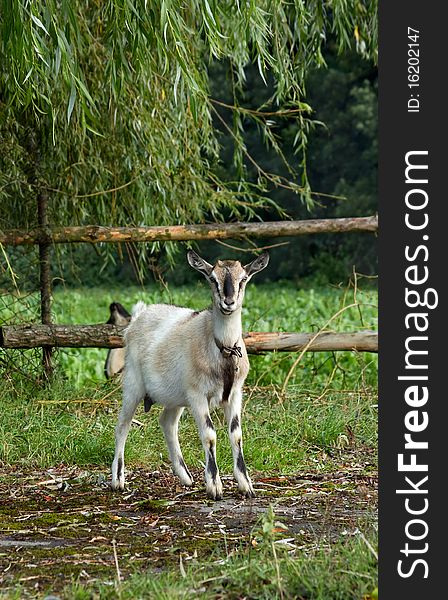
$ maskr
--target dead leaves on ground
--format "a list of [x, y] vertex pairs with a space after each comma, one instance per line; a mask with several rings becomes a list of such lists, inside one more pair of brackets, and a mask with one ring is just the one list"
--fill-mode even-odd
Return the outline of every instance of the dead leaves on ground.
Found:
[[[344, 532], [349, 533], [355, 530], [360, 519], [375, 520], [376, 500], [376, 475], [365, 475], [360, 465], [342, 465], [340, 472], [329, 474], [303, 473], [292, 476], [254, 476], [257, 498], [249, 501], [240, 497], [231, 477], [223, 477], [224, 501], [212, 502], [206, 499], [202, 483], [186, 491], [170, 473], [135, 468], [128, 476], [128, 484], [124, 494], [110, 491], [106, 473], [61, 465], [44, 471], [21, 470], [16, 467], [5, 472], [0, 485], [0, 585], [4, 590], [20, 581], [23, 585], [63, 587], [72, 576], [87, 582], [114, 580], [117, 561], [123, 577], [142, 566], [158, 569], [180, 564], [207, 556], [221, 548], [228, 553], [245, 544], [257, 546], [257, 538], [251, 532], [269, 504], [274, 504], [276, 519], [273, 531], [278, 538], [276, 542], [291, 553], [312, 548], [326, 540], [330, 543]], [[195, 481], [202, 482], [202, 473], [196, 469]]]

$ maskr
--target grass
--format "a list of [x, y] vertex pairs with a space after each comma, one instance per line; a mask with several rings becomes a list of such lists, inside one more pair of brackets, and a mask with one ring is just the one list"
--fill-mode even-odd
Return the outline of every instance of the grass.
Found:
[[[373, 391], [327, 391], [322, 397], [309, 395], [291, 386], [283, 399], [273, 389], [251, 389], [247, 395], [243, 417], [243, 431], [247, 461], [256, 471], [292, 473], [298, 470], [334, 468], [338, 452], [356, 445], [373, 451], [376, 445], [376, 400]], [[9, 465], [20, 463], [42, 467], [52, 466], [55, 460], [67, 464], [108, 466], [112, 461], [114, 444], [114, 427], [120, 401], [120, 390], [117, 385], [107, 382], [81, 392], [71, 387], [65, 382], [55, 383], [51, 390], [45, 388], [37, 389], [26, 383], [3, 382], [0, 386], [2, 398], [0, 429], [0, 461]], [[145, 415], [142, 405], [135, 415], [141, 425], [131, 428], [127, 450], [127, 460], [130, 464], [150, 465], [154, 468], [166, 468], [168, 459], [157, 417], [161, 408], [156, 406]], [[186, 462], [198, 467], [203, 459], [202, 450], [192, 418], [186, 410], [180, 424], [180, 438]], [[232, 472], [231, 453], [225, 424], [221, 411], [213, 415], [219, 441], [218, 458], [221, 468], [228, 472]], [[275, 444], [266, 445], [266, 439], [275, 439]]]
[[[247, 289], [243, 315], [243, 329], [249, 331], [271, 331], [316, 332], [343, 307], [356, 303], [355, 307], [345, 310], [331, 323], [330, 328], [335, 331], [355, 331], [365, 329], [376, 329], [377, 320], [376, 291], [371, 289], [325, 287], [301, 289], [289, 282], [276, 284], [250, 285]], [[129, 310], [139, 299], [149, 303], [166, 302], [198, 309], [207, 306], [210, 301], [208, 286], [201, 281], [197, 285], [181, 286], [174, 289], [146, 288], [137, 287], [124, 289], [91, 288], [85, 289], [56, 289], [52, 308], [54, 321], [60, 324], [104, 323], [109, 317], [108, 306], [113, 301], [119, 301]], [[325, 386], [330, 379], [338, 388], [356, 388], [362, 385], [376, 386], [377, 366], [376, 356], [371, 354], [341, 353], [307, 353], [293, 373], [290, 383], [313, 389]], [[59, 366], [70, 382], [80, 388], [103, 380], [103, 370], [107, 351], [103, 349], [63, 349], [58, 352]], [[293, 353], [268, 353], [261, 356], [252, 356], [248, 385], [282, 385], [297, 355]], [[38, 303], [35, 296], [28, 296], [21, 301], [12, 296], [2, 295], [0, 299], [1, 320], [5, 322], [17, 320], [18, 307], [21, 307], [20, 318], [25, 322], [37, 318]], [[35, 356], [32, 351], [28, 351], [28, 355]]]
[[[197, 565], [187, 566], [183, 572], [176, 571], [155, 577], [138, 574], [134, 575], [124, 584], [118, 587], [99, 585], [96, 591], [100, 599], [117, 598], [117, 590], [121, 599], [150, 598], [156, 600], [173, 600], [179, 598], [195, 598], [214, 599], [223, 598], [238, 600], [242, 598], [257, 600], [288, 599], [301, 600], [347, 600], [351, 598], [361, 599], [369, 596], [376, 586], [376, 559], [361, 537], [338, 542], [331, 548], [314, 548], [293, 558], [275, 541], [275, 534], [264, 534], [259, 548], [246, 551], [242, 550], [225, 560], [217, 559], [199, 569]], [[91, 597], [91, 591], [80, 585], [73, 585], [68, 595], [75, 600], [86, 600]], [[265, 519], [261, 525], [265, 530], [271, 524]], [[375, 545], [375, 532], [371, 539]], [[329, 574], [340, 574], [336, 578]]]
[[[244, 525], [232, 546], [225, 536], [216, 541], [212, 536], [202, 550], [192, 525], [187, 528], [182, 516], [178, 525], [180, 540], [187, 529], [188, 548], [186, 552], [165, 541], [160, 544], [171, 559], [157, 567], [133, 559], [130, 549], [140, 539], [137, 554], [151, 551], [152, 538], [124, 538], [118, 546], [117, 562], [124, 575], [120, 582], [111, 549], [105, 548], [97, 576], [86, 582], [81, 567], [57, 575], [59, 566], [52, 566], [60, 553], [60, 565], [72, 550], [58, 547], [39, 559], [38, 550], [28, 550], [22, 569], [38, 564], [51, 571], [59, 585], [35, 589], [21, 570], [8, 591], [0, 592], [0, 599], [32, 597], [41, 598], [53, 590], [59, 598], [76, 599], [143, 598], [171, 600], [176, 598], [346, 600], [373, 599], [376, 585], [376, 531], [371, 519], [357, 523], [357, 511], [364, 501], [361, 482], [375, 476], [377, 437], [376, 356], [348, 353], [307, 353], [297, 368], [284, 395], [279, 391], [297, 354], [271, 354], [250, 357], [251, 367], [244, 400], [243, 429], [246, 461], [254, 479], [300, 477], [323, 483], [314, 490], [266, 487], [263, 508], [257, 524]], [[82, 468], [96, 476], [109, 472], [114, 446], [114, 426], [121, 399], [118, 383], [103, 380], [105, 350], [83, 349], [58, 352], [58, 374], [50, 387], [20, 376], [12, 367], [0, 381], [0, 466], [11, 474], [23, 471], [31, 481], [34, 468], [45, 480], [45, 470], [59, 465], [64, 469]], [[297, 290], [291, 283], [279, 287], [264, 285], [249, 287], [243, 318], [244, 330], [316, 331], [342, 307], [353, 302], [354, 292], [337, 288]], [[115, 299], [129, 308], [138, 300], [171, 302], [200, 309], [208, 304], [208, 289], [200, 284], [170, 291], [133, 289], [56, 290], [52, 312], [57, 323], [90, 323], [107, 321], [109, 303]], [[140, 406], [126, 446], [126, 465], [132, 471], [169, 473], [168, 455], [158, 423], [159, 406], [146, 414]], [[276, 513], [265, 509], [271, 498], [277, 509], [290, 503], [294, 521], [308, 523], [307, 515], [327, 511], [331, 522], [333, 505], [344, 511], [334, 536], [299, 531], [283, 533]], [[205, 510], [209, 504], [202, 497], [201, 477], [203, 454], [193, 420], [187, 411], [180, 424], [180, 439], [186, 461], [194, 470], [199, 487], [191, 499], [192, 512]], [[331, 327], [340, 332], [376, 327], [376, 292], [356, 290], [357, 307], [344, 311]], [[109, 513], [123, 503], [108, 492], [96, 493], [86, 486], [77, 498], [75, 481], [66, 493], [64, 502], [79, 511], [78, 501], [107, 503]], [[231, 452], [221, 412], [212, 415], [218, 434], [218, 462], [222, 475], [232, 474]], [[50, 517], [60, 519], [61, 504], [56, 492], [41, 496], [32, 522], [38, 530]], [[2, 295], [1, 319], [11, 321], [17, 301]], [[35, 296], [29, 296], [22, 304], [24, 322], [35, 315]], [[139, 489], [143, 503], [151, 486], [134, 480], [130, 503]], [[16, 504], [6, 491], [5, 514], [12, 519]], [[176, 498], [177, 492], [161, 486], [160, 498]], [[100, 535], [123, 537], [124, 517], [120, 527]], [[10, 525], [13, 533], [24, 526], [21, 516]], [[167, 513], [167, 522], [174, 525], [177, 513]], [[19, 367], [26, 353], [15, 353]], [[361, 479], [349, 479], [353, 468]], [[68, 525], [73, 537], [81, 531]], [[116, 527], [114, 520], [100, 527]], [[133, 532], [138, 521], [128, 521]], [[0, 546], [0, 564], [6, 555]], [[293, 544], [283, 543], [286, 535]], [[9, 562], [2, 567], [6, 575]], [[333, 481], [334, 473], [343, 474]]]
[[[207, 600], [239, 600], [243, 598], [250, 600], [356, 600], [370, 600], [375, 598], [377, 561], [375, 548], [377, 544], [376, 531], [369, 529], [368, 538], [362, 533], [340, 539], [331, 545], [315, 545], [292, 553], [288, 545], [282, 543], [282, 536], [276, 533], [275, 513], [269, 509], [251, 533], [249, 544], [236, 550], [224, 558], [213, 551], [208, 561], [202, 563], [191, 557], [187, 557], [172, 570], [157, 573], [151, 572], [135, 572], [123, 581], [118, 579], [119, 573], [110, 572], [108, 580], [87, 585], [79, 581], [70, 584], [57, 594], [58, 598], [70, 600], [110, 599], [131, 600], [138, 599], [167, 600], [203, 598]], [[31, 596], [24, 587], [18, 586], [8, 594], [0, 594], [0, 599], [20, 599]], [[44, 598], [44, 594], [36, 597]]]
[[[307, 524], [307, 514], [320, 510], [330, 511], [328, 519], [332, 522], [331, 509], [335, 501], [343, 511], [342, 522], [333, 537], [320, 534], [282, 532], [268, 510], [254, 527], [244, 526], [235, 547], [211, 537], [207, 543], [196, 539], [197, 526], [188, 526], [183, 515], [178, 526], [188, 531], [187, 539], [169, 549], [170, 542], [161, 542], [168, 551], [166, 562], [156, 567], [132, 562], [136, 538], [121, 539], [119, 565], [124, 575], [119, 583], [110, 550], [102, 553], [102, 566], [92, 572], [96, 545], [80, 541], [74, 549], [56, 548], [41, 556], [38, 549], [30, 551], [13, 585], [0, 598], [44, 598], [53, 590], [59, 598], [76, 599], [148, 598], [164, 600], [201, 597], [214, 600], [247, 598], [252, 599], [360, 600], [369, 598], [376, 586], [376, 560], [371, 548], [376, 548], [376, 530], [371, 520], [357, 523], [359, 484], [349, 478], [352, 468], [363, 477], [376, 476], [376, 402], [374, 390], [344, 392], [331, 390], [313, 395], [291, 385], [285, 397], [281, 398], [275, 388], [248, 388], [243, 423], [247, 464], [255, 480], [282, 481], [284, 476], [325, 477], [320, 487], [300, 488], [302, 496], [291, 496], [288, 486], [265, 490], [274, 504], [297, 506], [297, 518]], [[4, 379], [0, 385], [2, 400], [0, 412], [0, 463], [4, 472], [20, 473], [23, 469], [28, 478], [48, 479], [45, 469], [60, 465], [64, 469], [78, 467], [88, 475], [89, 482], [109, 471], [114, 446], [113, 433], [120, 397], [118, 387], [108, 381], [80, 391], [65, 381], [55, 381], [51, 388], [33, 386], [29, 383]], [[157, 421], [158, 408], [154, 406], [147, 415], [140, 408], [136, 418], [140, 424], [132, 428], [126, 450], [126, 465], [132, 470], [169, 471], [168, 456]], [[19, 508], [19, 519], [8, 530], [13, 536], [25, 526], [41, 531], [54, 510], [55, 524], [68, 521], [57, 492], [47, 497], [31, 520], [23, 521], [23, 509]], [[203, 455], [192, 418], [187, 413], [181, 424], [180, 436], [186, 462], [193, 468], [200, 490]], [[218, 412], [214, 417], [218, 435], [218, 462], [223, 476], [232, 474], [231, 453], [221, 416]], [[30, 564], [43, 565], [38, 571], [50, 570], [53, 577], [34, 592], [27, 584]], [[86, 491], [82, 492], [78, 502], [73, 482], [62, 502], [79, 516]], [[86, 568], [91, 580], [85, 583], [82, 569], [68, 553], [77, 552], [82, 563], [86, 543], [94, 552]], [[111, 516], [123, 502], [107, 492], [109, 507], [105, 513], [113, 527], [117, 525]], [[56, 535], [76, 539], [81, 530], [58, 526]], [[157, 496], [143, 513], [162, 510], [165, 505]], [[122, 536], [123, 520], [115, 533], [100, 530], [101, 539]], [[104, 496], [85, 497], [88, 512], [95, 503], [104, 504]], [[200, 511], [204, 504], [201, 494], [198, 500], [191, 499], [192, 511]], [[5, 509], [9, 521], [13, 518], [15, 502], [8, 500]], [[139, 552], [150, 551], [154, 542], [150, 536]], [[172, 491], [162, 489], [160, 498], [173, 498]], [[233, 493], [234, 484], [227, 484], [226, 498]], [[292, 546], [281, 542], [284, 537], [293, 541]], [[133, 480], [131, 490], [143, 484]], [[172, 526], [176, 522], [172, 516], [167, 522]], [[98, 534], [90, 533], [88, 539], [95, 539]], [[349, 530], [345, 536], [341, 525]], [[37, 580], [33, 574], [30, 586]], [[334, 472], [340, 475], [333, 481]]]

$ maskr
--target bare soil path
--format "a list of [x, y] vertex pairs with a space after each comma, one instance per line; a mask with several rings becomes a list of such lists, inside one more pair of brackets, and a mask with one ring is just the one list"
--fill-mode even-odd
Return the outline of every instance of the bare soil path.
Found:
[[60, 465], [52, 469], [36, 471], [16, 467], [3, 470], [0, 485], [0, 589], [4, 591], [20, 583], [31, 595], [43, 590], [59, 591], [74, 578], [87, 583], [97, 580], [113, 582], [117, 574], [117, 562], [123, 578], [137, 570], [162, 570], [193, 560], [228, 555], [233, 549], [249, 544], [256, 544], [256, 524], [269, 505], [273, 505], [284, 543], [293, 549], [328, 543], [340, 536], [354, 534], [361, 523], [376, 521], [377, 480], [373, 464], [370, 473], [366, 475], [366, 463], [356, 464], [356, 456], [346, 455], [337, 472], [321, 474], [306, 473], [284, 476], [253, 476], [258, 498], [250, 500], [239, 497], [231, 477], [224, 477], [224, 499], [218, 503], [206, 500], [201, 471], [192, 472], [198, 485], [189, 490], [181, 487], [171, 473], [134, 469], [127, 475], [127, 490], [123, 493], [113, 493], [109, 488], [108, 473]]

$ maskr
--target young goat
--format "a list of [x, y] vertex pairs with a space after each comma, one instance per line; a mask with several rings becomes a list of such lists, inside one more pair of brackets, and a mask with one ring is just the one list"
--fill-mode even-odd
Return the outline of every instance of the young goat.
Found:
[[[125, 348], [115, 348], [110, 350], [107, 355], [104, 371], [106, 378], [110, 378], [119, 373], [123, 370], [125, 361]], [[127, 326], [130, 322], [131, 316], [123, 306], [120, 303], [114, 302], [109, 305], [110, 317], [106, 324], [110, 324], [123, 326]]]
[[191, 250], [187, 254], [188, 263], [205, 276], [210, 285], [213, 302], [211, 307], [200, 312], [185, 308], [161, 304], [148, 306], [141, 302], [134, 307], [132, 320], [125, 333], [126, 359], [123, 381], [123, 403], [116, 428], [114, 460], [112, 466], [112, 488], [124, 489], [124, 447], [134, 413], [139, 402], [146, 398], [146, 402], [161, 404], [164, 408], [160, 420], [171, 459], [173, 471], [184, 485], [191, 486], [194, 481], [184, 461], [178, 439], [178, 423], [185, 406], [189, 408], [195, 419], [205, 453], [205, 479], [207, 495], [213, 499], [222, 499], [222, 486], [216, 462], [216, 435], [209, 411], [219, 405], [223, 407], [228, 426], [234, 464], [234, 475], [240, 491], [248, 497], [254, 497], [254, 490], [243, 459], [241, 421], [242, 388], [249, 369], [249, 363], [242, 336], [241, 313], [246, 284], [253, 275], [268, 266], [269, 256], [266, 252], [247, 265], [231, 260], [219, 261], [213, 266]]

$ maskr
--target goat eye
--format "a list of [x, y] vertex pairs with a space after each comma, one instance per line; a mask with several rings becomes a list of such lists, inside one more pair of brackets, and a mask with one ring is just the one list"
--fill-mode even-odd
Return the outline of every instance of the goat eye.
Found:
[[243, 277], [240, 281], [239, 286], [240, 290], [243, 284], [244, 283], [246, 282], [248, 278], [247, 277]]

